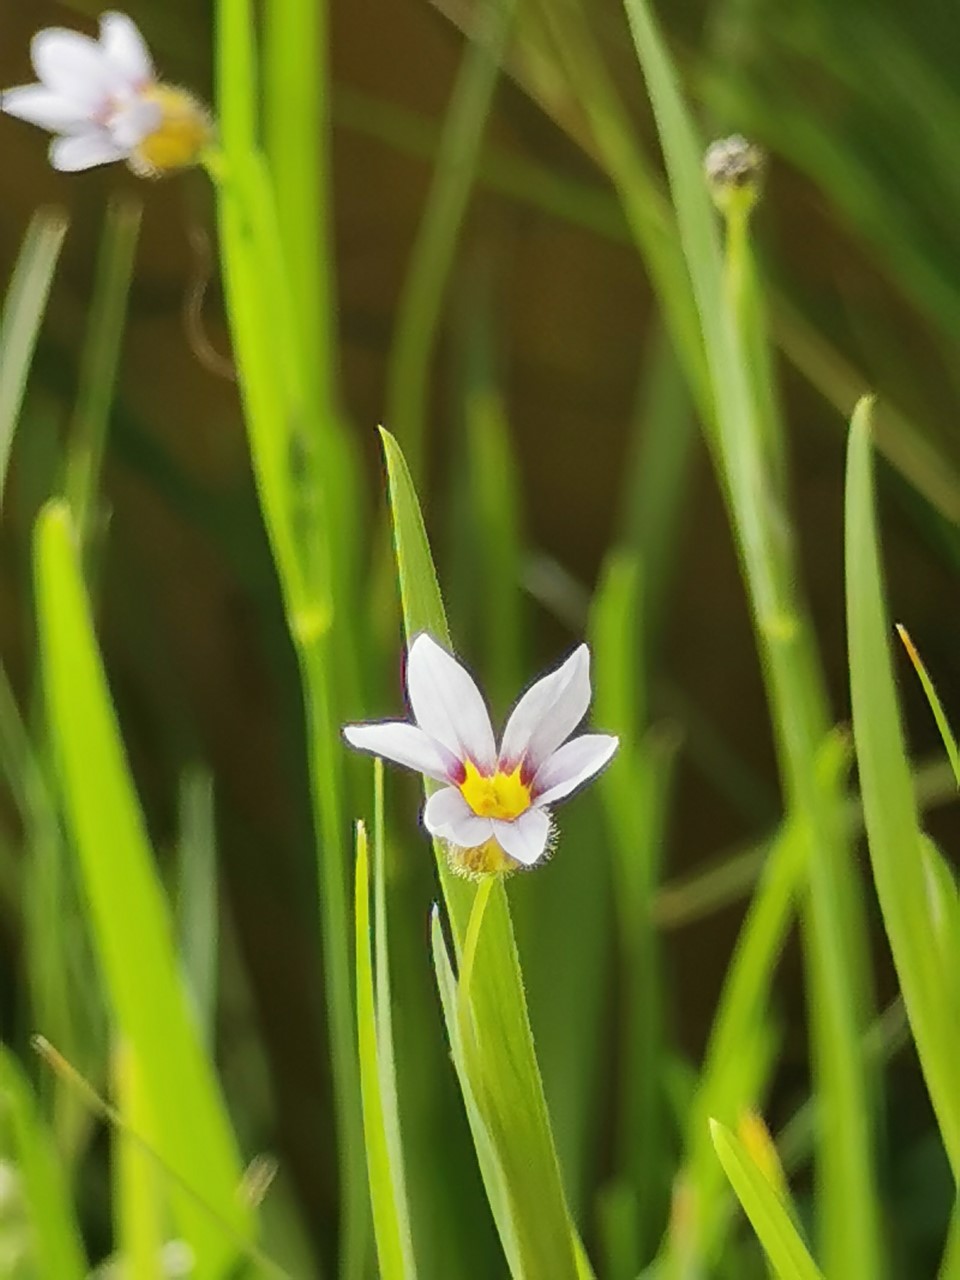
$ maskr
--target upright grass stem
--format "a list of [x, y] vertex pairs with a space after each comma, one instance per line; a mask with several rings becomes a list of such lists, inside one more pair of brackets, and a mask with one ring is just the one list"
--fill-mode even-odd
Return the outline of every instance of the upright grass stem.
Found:
[[[347, 1280], [360, 1280], [369, 1251], [370, 1227], [355, 1030], [347, 860], [337, 706], [338, 690], [350, 677], [341, 636], [333, 630], [340, 527], [345, 516], [337, 499], [350, 492], [332, 410], [330, 379], [322, 387], [310, 369], [311, 342], [324, 335], [330, 341], [329, 317], [318, 319], [314, 303], [292, 280], [303, 264], [289, 258], [304, 235], [303, 210], [290, 207], [303, 196], [312, 209], [319, 198], [318, 173], [308, 180], [286, 172], [278, 182], [260, 149], [256, 114], [258, 65], [250, 0], [221, 0], [218, 9], [218, 67], [222, 153], [208, 158], [208, 169], [218, 189], [224, 278], [254, 474], [300, 668], [305, 708], [321, 912], [325, 986], [329, 1021], [340, 1182], [340, 1274]], [[278, 10], [271, 10], [273, 51], [271, 75], [276, 83], [276, 50], [292, 38]], [[311, 165], [310, 157], [280, 147], [274, 128], [272, 162]], [[301, 149], [307, 145], [306, 133], [298, 131]], [[319, 29], [311, 28], [316, 46]]]
[[355, 1045], [355, 1019], [351, 954], [345, 944], [351, 935], [342, 802], [342, 771], [340, 767], [339, 725], [334, 714], [331, 681], [331, 636], [322, 636], [299, 648], [306, 706], [311, 795], [319, 840], [318, 855], [323, 931], [322, 935], [333, 1075], [340, 1138], [341, 1194], [341, 1273], [345, 1278], [363, 1275], [369, 1230], [359, 1077]]
[[814, 1069], [826, 1117], [820, 1149], [818, 1192], [825, 1271], [831, 1275], [882, 1276], [869, 1098], [860, 1048], [857, 976], [846, 931], [859, 929], [849, 854], [843, 832], [838, 797], [821, 785], [815, 763], [830, 726], [826, 695], [810, 624], [797, 585], [798, 576], [788, 514], [779, 500], [770, 466], [768, 438], [749, 371], [750, 342], [724, 279], [724, 260], [701, 169], [702, 152], [658, 30], [645, 0], [625, 0], [626, 12], [658, 124], [694, 300], [699, 316], [715, 410], [715, 451], [738, 544], [766, 680], [780, 771], [787, 804], [809, 846], [809, 907], [806, 914], [808, 958], [812, 992]]

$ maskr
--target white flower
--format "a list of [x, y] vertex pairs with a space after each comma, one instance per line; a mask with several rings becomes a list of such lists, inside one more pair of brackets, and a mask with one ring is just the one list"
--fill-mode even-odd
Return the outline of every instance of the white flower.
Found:
[[50, 146], [50, 162], [56, 170], [77, 171], [116, 161], [125, 161], [137, 172], [149, 176], [196, 163], [212, 136], [211, 121], [202, 107], [185, 91], [157, 82], [150, 54], [136, 25], [124, 14], [110, 12], [100, 18], [100, 41], [66, 29], [52, 28], [39, 31], [31, 43], [31, 59], [40, 83], [6, 90], [2, 96], [2, 111], [57, 134]]
[[416, 723], [390, 722], [346, 726], [343, 733], [350, 745], [416, 770], [447, 785], [429, 797], [422, 813], [426, 829], [458, 850], [476, 852], [477, 856], [454, 859], [468, 871], [506, 870], [517, 864], [532, 866], [544, 855], [552, 827], [548, 806], [565, 798], [607, 765], [619, 745], [616, 736], [589, 733], [567, 741], [585, 715], [590, 701], [589, 650], [584, 643], [555, 671], [538, 681], [524, 694], [509, 717], [498, 750], [486, 705], [471, 675], [427, 634], [420, 634], [410, 648], [406, 673], [407, 693]]

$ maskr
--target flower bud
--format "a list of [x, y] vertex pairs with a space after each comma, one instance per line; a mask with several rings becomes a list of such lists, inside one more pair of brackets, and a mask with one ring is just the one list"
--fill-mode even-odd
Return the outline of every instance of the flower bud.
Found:
[[739, 134], [712, 143], [704, 156], [704, 171], [711, 195], [718, 209], [726, 215], [739, 211], [749, 212], [758, 199], [765, 163], [765, 155], [761, 149]]

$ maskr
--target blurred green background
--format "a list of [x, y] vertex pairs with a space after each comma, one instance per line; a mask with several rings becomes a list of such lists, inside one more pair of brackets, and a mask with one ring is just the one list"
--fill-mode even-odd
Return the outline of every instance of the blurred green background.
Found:
[[[782, 813], [769, 721], [734, 542], [693, 407], [617, 192], [614, 167], [587, 102], [612, 94], [662, 186], [657, 136], [621, 9], [613, 0], [519, 0], [447, 278], [426, 388], [421, 496], [458, 651], [482, 673], [501, 716], [520, 686], [582, 639], [608, 552], [625, 543], [644, 554], [642, 679], [648, 730], [673, 760], [652, 910], [665, 1041], [664, 1096], [689, 1091], [763, 849]], [[9, 277], [34, 210], [55, 205], [71, 220], [13, 450], [0, 543], [0, 650], [28, 722], [37, 704], [29, 535], [39, 505], [54, 489], [74, 403], [106, 207], [116, 198], [143, 204], [103, 480], [106, 515], [98, 574], [99, 633], [132, 767], [169, 883], [175, 883], [185, 777], [201, 806], [213, 786], [220, 927], [217, 1053], [229, 1104], [245, 1155], [268, 1150], [280, 1161], [273, 1231], [292, 1269], [332, 1265], [337, 1227], [337, 1180], [305, 752], [296, 663], [257, 503], [235, 381], [216, 259], [215, 202], [202, 172], [146, 184], [117, 167], [74, 176], [52, 173], [38, 132], [0, 116], [0, 283]], [[789, 445], [790, 490], [805, 582], [837, 724], [849, 721], [843, 586], [843, 479], [847, 417], [862, 391], [878, 393], [879, 500], [892, 615], [909, 626], [949, 712], [960, 700], [954, 607], [960, 509], [957, 336], [960, 332], [960, 114], [955, 11], [941, 3], [715, 0], [661, 6], [660, 19], [706, 139], [741, 131], [769, 153], [764, 193], [753, 223]], [[440, 142], [454, 115], [482, 6], [455, 0], [331, 0], [331, 215], [341, 409], [363, 463], [370, 543], [363, 550], [368, 616], [356, 620], [358, 652], [388, 654], [349, 717], [400, 710], [400, 627], [385, 552], [378, 422], [397, 431], [396, 337]], [[618, 1162], [621, 987], [610, 860], [592, 845], [601, 805], [593, 794], [562, 814], [560, 846], [551, 864], [511, 886], [535, 1035], [571, 1204], [592, 1254], [603, 1232], [596, 1200]], [[40, 1029], [97, 1079], [106, 1021], [87, 960], [52, 974], [39, 973], [29, 913], [30, 837], [12, 794], [0, 800], [0, 1029], [46, 1091], [27, 1038]], [[953, 1193], [912, 1047], [893, 1051], [878, 1104], [879, 1176], [894, 1277], [934, 1275]], [[424, 1276], [505, 1274], [470, 1158], [469, 1147], [440, 1026], [412, 1018], [397, 1030], [401, 1080], [436, 1141], [451, 1211]], [[809, 1094], [807, 1011], [800, 947], [789, 938], [770, 1000], [779, 1053], [765, 1117], [774, 1134]], [[212, 13], [206, 3], [130, 1], [164, 77], [212, 101]], [[407, 921], [399, 996], [431, 1009], [427, 911], [436, 894], [426, 840], [406, 835], [393, 886]], [[932, 834], [948, 850], [958, 837], [953, 782], [942, 765], [935, 726], [904, 658], [901, 695]], [[0, 0], [0, 85], [29, 81], [28, 39], [42, 25], [89, 26], [100, 6]], [[94, 1259], [110, 1250], [105, 1139], [76, 1117], [67, 1125], [82, 1221]], [[478, 473], [514, 492], [519, 553], [491, 554]], [[892, 1001], [897, 987], [873, 894], [866, 897], [877, 1009]], [[77, 906], [60, 912], [57, 956], [87, 956]], [[647, 1201], [653, 1243], [668, 1220], [667, 1158]], [[500, 424], [490, 437], [505, 459], [478, 459], [472, 421], [487, 413]], [[415, 789], [389, 777], [396, 823], [413, 827]], [[752, 1245], [723, 1262], [724, 1275], [762, 1274]], [[351, 784], [365, 796], [367, 766], [350, 763]], [[802, 1165], [793, 1191], [803, 1206], [811, 1188]], [[184, 316], [194, 303], [204, 343]]]

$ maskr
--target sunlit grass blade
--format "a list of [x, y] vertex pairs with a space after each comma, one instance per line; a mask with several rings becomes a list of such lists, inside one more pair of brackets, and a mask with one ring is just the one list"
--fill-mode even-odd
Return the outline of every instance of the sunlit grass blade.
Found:
[[264, 141], [276, 197], [279, 230], [287, 262], [298, 264], [291, 278], [291, 293], [304, 353], [311, 354], [305, 368], [310, 382], [310, 397], [324, 420], [332, 417], [335, 356], [335, 308], [329, 196], [328, 55], [328, 0], [272, 0], [265, 6], [263, 43]]
[[329, 624], [328, 582], [324, 572], [312, 577], [302, 559], [302, 541], [309, 531], [298, 528], [299, 507], [296, 480], [311, 478], [315, 456], [303, 434], [306, 425], [303, 359], [280, 233], [278, 213], [266, 161], [259, 149], [256, 111], [257, 59], [250, 0], [222, 0], [218, 7], [218, 92], [222, 155], [210, 156], [209, 169], [218, 189], [223, 275], [239, 381], [260, 500], [295, 638], [322, 632]]
[[[506, 893], [500, 882], [491, 890], [469, 995], [475, 1024], [483, 1031], [477, 1066], [468, 1061], [474, 1092], [511, 1205], [508, 1214], [499, 1198], [491, 1203], [505, 1246], [519, 1231], [525, 1234], [521, 1255], [538, 1268], [533, 1274], [562, 1278], [578, 1275], [573, 1230], [566, 1203], [532, 1038]], [[426, 629], [441, 643], [449, 644], [445, 615], [416, 492], [399, 446], [389, 433], [381, 431], [389, 481], [399, 581], [408, 641]], [[476, 890], [452, 873], [439, 840], [433, 846], [457, 952], [463, 947]]]
[[[334, 605], [344, 618], [353, 617], [364, 541], [362, 522], [364, 507], [360, 472], [353, 439], [343, 428], [337, 379], [335, 252], [332, 245], [332, 194], [328, 111], [329, 77], [329, 0], [272, 0], [265, 8], [263, 27], [264, 146], [275, 210], [275, 230], [288, 280], [287, 300], [304, 403], [299, 429], [302, 447], [317, 458], [308, 460], [301, 504], [318, 503], [328, 545], [327, 566]], [[344, 626], [335, 633], [339, 685], [355, 706], [360, 664], [355, 631]], [[323, 490], [318, 487], [317, 467], [322, 468]], [[293, 470], [299, 465], [295, 456], [288, 461]]]
[[[114, 1214], [117, 1248], [124, 1269], [132, 1276], [153, 1276], [158, 1270], [165, 1237], [163, 1228], [167, 1203], [162, 1176], [154, 1161], [136, 1144], [130, 1141], [125, 1127], [113, 1131]], [[126, 1126], [134, 1133], [153, 1136], [156, 1131], [144, 1087], [143, 1072], [129, 1043], [120, 1039], [113, 1051], [113, 1080], [117, 1109]]]
[[80, 363], [80, 378], [67, 457], [65, 488], [82, 545], [86, 548], [94, 521], [112, 402], [114, 395], [142, 211], [139, 204], [127, 200], [112, 204], [107, 212], [98, 259], [85, 347]]
[[68, 225], [65, 215], [59, 211], [41, 210], [34, 217], [26, 236], [0, 312], [0, 503], [3, 496], [10, 453], [27, 383], [27, 378], [60, 252]]
[[960, 787], [960, 754], [955, 737], [932, 680], [906, 628], [898, 623], [896, 629], [920, 681], [936, 723], [955, 777]]
[[[128, 1039], [142, 1069], [145, 1094], [156, 1124], [157, 1153], [190, 1184], [201, 1187], [210, 1206], [245, 1239], [252, 1233], [252, 1220], [236, 1195], [243, 1169], [212, 1065], [203, 1050], [180, 974], [168, 906], [164, 898], [119, 733], [83, 587], [74, 527], [64, 503], [48, 504], [38, 519], [35, 541], [36, 589], [43, 681], [49, 726], [69, 829], [74, 844], [94, 945], [117, 1026]], [[182, 1234], [196, 1252], [200, 1276], [220, 1276], [236, 1255], [236, 1245], [186, 1198], [172, 1191]]]
[[960, 1091], [956, 1068], [960, 1055], [960, 1035], [956, 1015], [956, 967], [945, 971], [931, 915], [932, 906], [894, 680], [873, 493], [870, 433], [870, 401], [861, 401], [852, 421], [848, 454], [846, 504], [846, 583], [849, 662], [854, 735], [871, 864], [885, 927], [926, 1083], [955, 1179], [960, 1177]]
[[0, 1046], [0, 1123], [5, 1135], [4, 1150], [22, 1180], [24, 1195], [32, 1225], [37, 1274], [61, 1280], [85, 1280], [89, 1269], [79, 1228], [71, 1203], [66, 1172], [50, 1133], [40, 1116], [35, 1098], [18, 1062], [9, 1050]]
[[[381, 953], [382, 944], [371, 926], [369, 843], [364, 825], [358, 822], [356, 836], [357, 860], [355, 883], [355, 934], [357, 981], [357, 1015], [360, 1069], [368, 1174], [379, 1268], [383, 1280], [405, 1280], [416, 1275], [402, 1166], [395, 1089], [387, 1097], [383, 1088], [385, 1071], [392, 1071], [392, 1058], [383, 1053], [379, 1034], [381, 1019], [389, 1018], [389, 1010], [378, 1009], [371, 946], [378, 952], [378, 968], [385, 958]], [[381, 864], [374, 872], [378, 883], [384, 871]]]
[[335, 596], [348, 580], [357, 549], [351, 536], [358, 507], [348, 453], [342, 451], [331, 409], [331, 387], [320, 386], [308, 368], [319, 311], [312, 311], [312, 333], [304, 333], [304, 295], [291, 284], [299, 265], [286, 257], [285, 237], [302, 234], [299, 212], [282, 215], [266, 158], [259, 149], [256, 92], [258, 60], [251, 0], [221, 0], [217, 7], [217, 66], [223, 152], [209, 156], [208, 168], [218, 192], [224, 282], [254, 475], [283, 595], [289, 629], [297, 650], [304, 693], [322, 925], [322, 937], [341, 1185], [341, 1266], [345, 1277], [360, 1277], [370, 1242], [368, 1197], [364, 1164], [359, 1074], [355, 1048], [355, 1019], [349, 897], [350, 860], [347, 853], [338, 700], [351, 690], [356, 676], [355, 638], [344, 618], [332, 633]]
[[778, 1277], [782, 1280], [823, 1280], [822, 1275], [809, 1253], [776, 1189], [748, 1153], [742, 1142], [725, 1126], [713, 1120], [710, 1127], [714, 1148], [744, 1210], [751, 1222]]

